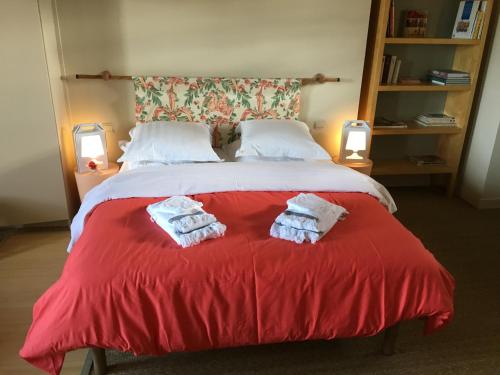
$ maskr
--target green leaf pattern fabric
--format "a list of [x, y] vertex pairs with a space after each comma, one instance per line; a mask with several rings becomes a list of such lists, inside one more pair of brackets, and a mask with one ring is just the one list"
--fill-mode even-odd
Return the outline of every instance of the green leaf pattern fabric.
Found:
[[300, 80], [288, 78], [265, 79], [247, 78], [193, 78], [187, 77], [133, 76], [135, 92], [136, 105], [135, 109], [136, 122], [160, 121], [158, 120], [175, 121], [204, 122], [210, 124], [213, 128], [213, 141], [215, 147], [219, 147], [224, 143], [230, 143], [237, 138], [235, 129], [240, 121], [251, 119], [298, 119], [300, 107]]

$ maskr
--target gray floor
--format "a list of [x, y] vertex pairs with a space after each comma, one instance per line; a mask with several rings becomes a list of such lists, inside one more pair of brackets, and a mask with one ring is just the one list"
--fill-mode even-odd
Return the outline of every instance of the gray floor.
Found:
[[457, 199], [447, 199], [440, 193], [427, 189], [399, 189], [392, 192], [399, 207], [398, 218], [421, 239], [437, 258], [456, 277], [456, 315], [453, 323], [442, 331], [427, 337], [421, 336], [422, 322], [416, 321], [402, 323], [398, 344], [398, 353], [390, 358], [379, 354], [382, 337], [361, 338], [328, 342], [323, 341], [250, 347], [193, 353], [176, 353], [161, 357], [136, 357], [112, 351], [107, 352], [110, 374], [228, 375], [239, 374], [394, 374], [500, 374], [500, 210], [478, 211]]

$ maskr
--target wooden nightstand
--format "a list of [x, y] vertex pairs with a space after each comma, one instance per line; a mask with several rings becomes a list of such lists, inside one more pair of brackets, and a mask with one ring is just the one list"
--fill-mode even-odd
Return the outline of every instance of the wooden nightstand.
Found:
[[78, 189], [80, 200], [82, 201], [86, 193], [94, 187], [101, 183], [106, 179], [116, 174], [119, 170], [119, 166], [115, 163], [110, 162], [108, 165], [108, 169], [102, 170], [98, 170], [94, 172], [90, 172], [80, 173], [75, 170], [75, 177]]
[[337, 158], [334, 158], [334, 162], [337, 164], [345, 166], [353, 169], [359, 172], [367, 175], [370, 176], [372, 170], [373, 164], [372, 160], [368, 160], [364, 162], [357, 162], [341, 161]]

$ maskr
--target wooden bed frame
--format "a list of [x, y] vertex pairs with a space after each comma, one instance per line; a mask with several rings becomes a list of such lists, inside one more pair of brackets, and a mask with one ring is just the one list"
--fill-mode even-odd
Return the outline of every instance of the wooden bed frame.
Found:
[[[389, 356], [394, 354], [399, 327], [399, 323], [384, 330], [384, 337], [382, 345], [382, 353]], [[105, 375], [107, 372], [107, 364], [106, 360], [105, 349], [101, 348], [96, 348], [94, 347], [90, 349], [92, 356], [93, 366], [92, 364], [94, 375]]]

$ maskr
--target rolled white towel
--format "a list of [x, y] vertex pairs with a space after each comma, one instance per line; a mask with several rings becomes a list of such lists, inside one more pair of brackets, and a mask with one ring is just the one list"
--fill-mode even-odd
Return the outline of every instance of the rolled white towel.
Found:
[[288, 209], [279, 215], [276, 219], [271, 229], [271, 236], [294, 241], [298, 243], [308, 241], [315, 243], [329, 231], [338, 221], [343, 219], [349, 213], [345, 208], [331, 203], [321, 198], [314, 194], [306, 194], [302, 193], [297, 196], [287, 201]]
[[177, 243], [183, 247], [193, 246], [204, 240], [219, 237], [224, 235], [226, 229], [225, 225], [218, 222], [215, 216], [206, 212], [202, 209], [203, 204], [184, 196], [174, 196], [162, 201], [149, 205], [146, 209], [150, 215], [152, 220], [170, 235]]

